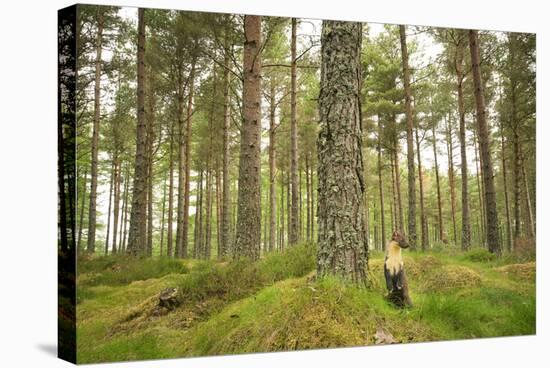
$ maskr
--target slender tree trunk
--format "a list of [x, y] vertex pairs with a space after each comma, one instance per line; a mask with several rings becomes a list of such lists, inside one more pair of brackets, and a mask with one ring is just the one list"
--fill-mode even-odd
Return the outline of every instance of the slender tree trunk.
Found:
[[499, 241], [498, 226], [498, 215], [496, 205], [496, 196], [494, 184], [493, 168], [492, 164], [491, 149], [488, 126], [486, 120], [486, 115], [482, 81], [480, 67], [480, 55], [478, 37], [477, 31], [471, 30], [469, 32], [470, 50], [472, 62], [472, 70], [475, 96], [481, 160], [483, 164], [483, 175], [485, 187], [485, 202], [487, 222], [486, 225], [486, 232], [487, 244], [490, 252], [500, 254], [501, 252], [501, 246]]
[[450, 118], [446, 121], [447, 135], [447, 140], [448, 162], [448, 174], [450, 190], [451, 198], [451, 213], [453, 229], [453, 236], [454, 244], [457, 244], [457, 237], [456, 214], [456, 201], [455, 178], [455, 171], [454, 169], [453, 150], [452, 127]]
[[310, 187], [311, 203], [310, 207], [311, 213], [310, 217], [311, 221], [310, 230], [311, 228], [311, 238], [312, 240], [316, 239], [315, 236], [315, 222], [316, 224], [315, 217], [316, 210], [315, 203], [314, 181], [314, 172], [313, 161], [310, 166]]
[[[229, 43], [230, 41], [229, 36], [227, 33], [225, 37], [224, 72], [223, 77], [224, 105], [223, 112], [224, 116], [223, 135], [223, 189], [222, 194], [223, 198], [222, 219], [222, 239], [221, 252], [222, 257], [225, 257], [229, 255], [230, 243], [230, 228], [231, 214], [230, 210], [231, 204], [230, 180], [229, 173], [229, 158], [230, 154], [229, 147], [229, 134], [231, 118], [230, 113], [231, 102], [230, 91], [230, 78], [229, 69], [231, 60], [229, 55], [230, 49]], [[227, 28], [225, 32], [229, 32]]]
[[528, 218], [527, 216], [528, 221], [528, 225], [527, 229], [529, 234], [531, 238], [535, 238], [535, 223], [532, 206], [530, 194], [525, 165], [523, 165], [522, 168], [522, 175], [525, 189], [526, 203]]
[[130, 171], [129, 166], [127, 166], [126, 173], [126, 185], [124, 203], [123, 224], [122, 241], [121, 250], [120, 248], [121, 253], [127, 249], [127, 237], [128, 233], [127, 229], [128, 223], [128, 210], [129, 204], [130, 182], [130, 175], [129, 177]]
[[146, 122], [147, 126], [147, 190], [148, 190], [147, 197], [147, 245], [146, 250], [148, 256], [152, 256], [153, 240], [153, 204], [154, 200], [153, 193], [153, 183], [154, 179], [153, 162], [153, 158], [154, 154], [153, 149], [153, 143], [155, 139], [154, 125], [155, 109], [156, 101], [155, 101], [153, 77], [151, 69], [149, 70], [148, 99], [148, 117]]
[[221, 176], [219, 166], [220, 168], [219, 161], [219, 156], [216, 160], [216, 171], [215, 169], [216, 177], [216, 225], [217, 247], [217, 259], [221, 261], [223, 254], [221, 246], [222, 242], [221, 241], [221, 221], [222, 217], [221, 192]]
[[297, 123], [296, 100], [296, 31], [297, 23], [296, 18], [292, 18], [291, 23], [291, 93], [290, 95], [291, 99], [291, 159], [290, 157], [291, 165], [291, 194], [292, 200], [290, 216], [289, 239], [289, 244], [294, 246], [298, 241], [298, 216], [299, 212], [298, 183], [298, 160], [297, 137]]
[[405, 97], [405, 107], [407, 123], [407, 150], [408, 172], [408, 199], [409, 203], [408, 216], [408, 234], [410, 247], [414, 250], [416, 249], [416, 241], [417, 237], [416, 228], [416, 199], [415, 176], [414, 151], [413, 144], [413, 116], [411, 102], [410, 77], [410, 71], [408, 63], [409, 59], [406, 40], [405, 25], [399, 25], [400, 35], [400, 39], [402, 55], [403, 78]]
[[173, 257], [173, 213], [174, 173], [174, 153], [173, 155], [174, 147], [174, 123], [172, 123], [170, 127], [170, 137], [169, 160], [169, 183], [168, 200], [167, 239], [167, 244], [166, 253], [167, 257]]
[[97, 20], [96, 50], [95, 71], [94, 94], [94, 113], [92, 139], [91, 166], [91, 180], [90, 187], [88, 224], [87, 245], [87, 251], [91, 253], [95, 252], [96, 218], [97, 214], [96, 210], [97, 202], [98, 162], [99, 139], [100, 121], [100, 107], [101, 87], [100, 85], [101, 79], [102, 41], [103, 35], [104, 20], [102, 11], [98, 9]]
[[260, 142], [261, 130], [261, 59], [260, 55], [261, 49], [261, 17], [246, 15], [244, 19], [245, 36], [243, 69], [244, 73], [243, 96], [243, 112], [244, 118], [241, 129], [241, 143], [239, 165], [238, 212], [237, 227], [234, 257], [248, 257], [254, 260], [259, 259], [259, 248], [261, 232], [261, 205], [260, 154], [261, 146]]
[[420, 142], [418, 132], [418, 127], [416, 127], [415, 131], [416, 145], [417, 149], [418, 171], [419, 184], [420, 204], [421, 231], [421, 237], [422, 241], [421, 248], [424, 251], [429, 248], [428, 226], [426, 213], [424, 201], [424, 192], [422, 172], [422, 168], [420, 146]]
[[84, 171], [83, 179], [80, 179], [84, 182], [83, 189], [82, 198], [80, 210], [79, 220], [78, 233], [77, 248], [77, 252], [80, 252], [83, 229], [83, 225], [85, 208], [86, 199], [87, 183], [87, 170]]
[[[476, 168], [476, 177], [478, 190], [479, 204], [480, 227], [479, 230], [480, 234], [479, 238], [480, 244], [485, 245], [485, 234], [484, 223], [485, 221], [483, 201], [483, 188], [481, 184], [480, 177], [480, 173], [482, 165], [478, 158], [477, 136], [474, 128], [474, 157], [475, 161], [474, 161]], [[479, 170], [478, 167], [478, 162], [479, 164]]]
[[[397, 198], [398, 225], [397, 226], [399, 230], [403, 232], [404, 224], [403, 206], [402, 202], [401, 193], [401, 185], [399, 159], [398, 155], [399, 147], [397, 136], [397, 133], [394, 138], [394, 148], [392, 152], [395, 171], [395, 179]], [[393, 116], [393, 122], [394, 126], [396, 121], [395, 116]]]
[[393, 155], [394, 154], [390, 153], [390, 163], [391, 173], [392, 195], [392, 204], [390, 208], [391, 220], [391, 229], [394, 230], [399, 228], [398, 212], [397, 207], [398, 206], [397, 201], [396, 184], [395, 180], [396, 176], [396, 169], [394, 164]]
[[197, 199], [195, 219], [195, 226], [194, 230], [195, 232], [194, 249], [193, 258], [201, 258], [202, 254], [202, 214], [203, 192], [203, 170], [201, 169], [197, 178]]
[[465, 116], [464, 105], [463, 87], [464, 77], [463, 67], [464, 53], [464, 47], [462, 38], [457, 46], [455, 64], [457, 80], [458, 107], [459, 117], [459, 137], [461, 149], [461, 171], [462, 193], [462, 235], [461, 246], [463, 250], [469, 249], [471, 240], [470, 215], [468, 185], [468, 177], [469, 177], [467, 165], [466, 138]]
[[289, 246], [290, 244], [291, 220], [292, 216], [291, 209], [292, 211], [291, 198], [291, 174], [289, 170], [287, 173], [286, 184], [286, 188], [287, 194], [286, 198], [287, 210], [287, 230], [288, 233], [287, 240]]
[[115, 168], [114, 161], [111, 166], [111, 172], [109, 190], [108, 208], [107, 217], [107, 225], [105, 243], [105, 249], [104, 251], [106, 256], [108, 253], [109, 243], [110, 231], [111, 215], [112, 199], [113, 195], [114, 179], [115, 174], [114, 173], [116, 169]]
[[181, 255], [183, 258], [187, 258], [188, 250], [189, 215], [190, 197], [190, 186], [191, 148], [192, 122], [193, 106], [194, 90], [195, 78], [196, 58], [194, 58], [191, 64], [189, 87], [189, 92], [187, 104], [187, 112], [185, 134], [185, 174], [184, 195], [183, 212], [181, 236]]
[[268, 150], [269, 168], [269, 196], [270, 208], [269, 219], [270, 217], [269, 226], [269, 231], [270, 235], [269, 242], [269, 251], [273, 251], [275, 248], [276, 237], [275, 233], [276, 223], [276, 190], [275, 186], [276, 174], [276, 150], [275, 146], [276, 142], [276, 133], [275, 118], [276, 114], [275, 89], [275, 83], [272, 77], [270, 80], [270, 113], [269, 117], [270, 121], [269, 132], [269, 146]]
[[[378, 249], [384, 249], [386, 244], [385, 230], [384, 207], [383, 179], [382, 172], [382, 150], [381, 146], [382, 128], [380, 118], [377, 119], [378, 127], [377, 154], [377, 165], [378, 177], [379, 193], [380, 205], [381, 221], [380, 219], [381, 227], [381, 244], [377, 244]], [[393, 166], [392, 168], [392, 179], [393, 177]]]
[[114, 162], [114, 208], [113, 213], [114, 217], [113, 224], [112, 254], [117, 253], [118, 230], [120, 213], [120, 207], [121, 173], [121, 164], [118, 157], [118, 154], [115, 153]]
[[436, 124], [434, 124], [432, 128], [433, 139], [432, 144], [433, 144], [434, 162], [434, 167], [436, 179], [437, 198], [438, 210], [438, 228], [439, 240], [444, 241], [446, 240], [444, 236], [444, 223], [442, 211], [441, 191], [438, 160], [437, 149]]
[[319, 100], [320, 122], [320, 130], [317, 141], [318, 153], [319, 206], [318, 211], [318, 244], [317, 271], [318, 275], [335, 274], [347, 278], [358, 284], [367, 283], [368, 255], [364, 217], [364, 171], [362, 153], [362, 127], [360, 98], [361, 84], [361, 61], [362, 24], [353, 22], [323, 21], [321, 40], [321, 83]]
[[160, 245], [160, 249], [159, 254], [162, 258], [164, 247], [164, 243], [165, 225], [165, 221], [166, 199], [166, 191], [168, 176], [168, 172], [166, 172], [163, 185], [162, 207], [161, 224]]
[[284, 249], [285, 233], [285, 217], [284, 200], [285, 196], [284, 183], [284, 172], [281, 170], [280, 174], [281, 188], [280, 214], [280, 243], [279, 247], [281, 251]]
[[502, 168], [503, 186], [505, 202], [506, 223], [507, 243], [507, 248], [510, 253], [512, 250], [513, 243], [511, 227], [511, 219], [510, 212], [508, 191], [507, 174], [507, 170], [505, 150], [504, 129], [502, 121], [500, 125], [501, 141], [501, 156]]
[[212, 225], [211, 227], [212, 219], [212, 170], [208, 167], [206, 174], [206, 203], [205, 226], [205, 244], [203, 258], [210, 259], [211, 247]]
[[306, 239], [308, 243], [311, 241], [311, 221], [310, 202], [311, 198], [310, 189], [310, 184], [309, 153], [305, 153], [305, 163], [306, 185]]

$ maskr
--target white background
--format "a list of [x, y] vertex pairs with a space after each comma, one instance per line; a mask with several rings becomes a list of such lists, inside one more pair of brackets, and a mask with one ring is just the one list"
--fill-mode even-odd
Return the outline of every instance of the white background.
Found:
[[[56, 358], [56, 170], [56, 77], [57, 57], [56, 32], [57, 10], [73, 3], [59, 0], [33, 1], [8, 0], [2, 2], [0, 15], [0, 367], [63, 367], [71, 365]], [[156, 0], [119, 0], [115, 1], [93, 1], [99, 4], [135, 5], [166, 8], [366, 21], [536, 32], [538, 57], [537, 120], [538, 193], [537, 336], [402, 345], [313, 351], [126, 363], [115, 363], [112, 367], [250, 367], [333, 366], [351, 365], [360, 366], [462, 367], [497, 366], [502, 367], [541, 366], [547, 361], [550, 331], [548, 312], [548, 288], [546, 264], [549, 260], [545, 230], [549, 223], [545, 213], [549, 198], [546, 190], [549, 186], [547, 163], [550, 146], [547, 142], [550, 137], [548, 124], [544, 124], [550, 93], [549, 69], [550, 26], [545, 1], [535, 0], [510, 1], [486, 0], [432, 1], [422, 0], [341, 0], [331, 1], [297, 0]]]

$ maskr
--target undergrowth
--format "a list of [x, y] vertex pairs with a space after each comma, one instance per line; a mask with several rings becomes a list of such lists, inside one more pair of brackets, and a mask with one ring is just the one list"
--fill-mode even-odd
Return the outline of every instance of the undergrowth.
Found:
[[[464, 253], [438, 251], [426, 253], [406, 251], [404, 260], [414, 306], [410, 309], [398, 309], [387, 302], [383, 271], [383, 253], [371, 253], [368, 288], [361, 288], [335, 277], [314, 278], [316, 248], [312, 245], [300, 245], [267, 256], [255, 263], [244, 260], [226, 262], [153, 259], [134, 260], [115, 257], [100, 257], [83, 261], [79, 266], [78, 291], [80, 303], [77, 308], [78, 363], [87, 363], [103, 361], [145, 359], [365, 345], [376, 344], [376, 332], [383, 329], [398, 342], [413, 342], [531, 334], [535, 333], [535, 262], [513, 263], [514, 257], [496, 259], [477, 249]], [[157, 313], [158, 293], [166, 287], [178, 287], [182, 304], [176, 310]], [[119, 275], [123, 263], [128, 276]]]

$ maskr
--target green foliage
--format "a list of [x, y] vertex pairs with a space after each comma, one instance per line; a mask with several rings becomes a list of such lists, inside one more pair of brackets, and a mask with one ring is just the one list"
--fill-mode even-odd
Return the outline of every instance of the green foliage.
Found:
[[475, 262], [486, 262], [493, 261], [497, 258], [495, 254], [489, 252], [487, 249], [483, 248], [474, 248], [464, 253], [463, 258], [470, 261]]

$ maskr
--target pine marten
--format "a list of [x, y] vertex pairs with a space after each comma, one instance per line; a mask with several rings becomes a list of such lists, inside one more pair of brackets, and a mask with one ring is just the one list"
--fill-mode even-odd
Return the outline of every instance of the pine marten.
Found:
[[393, 232], [392, 237], [386, 248], [386, 252], [384, 264], [384, 271], [387, 289], [389, 290], [388, 299], [396, 305], [400, 307], [406, 306], [408, 307], [412, 307], [412, 302], [409, 295], [408, 284], [405, 273], [401, 249], [410, 247], [404, 235], [397, 230]]

